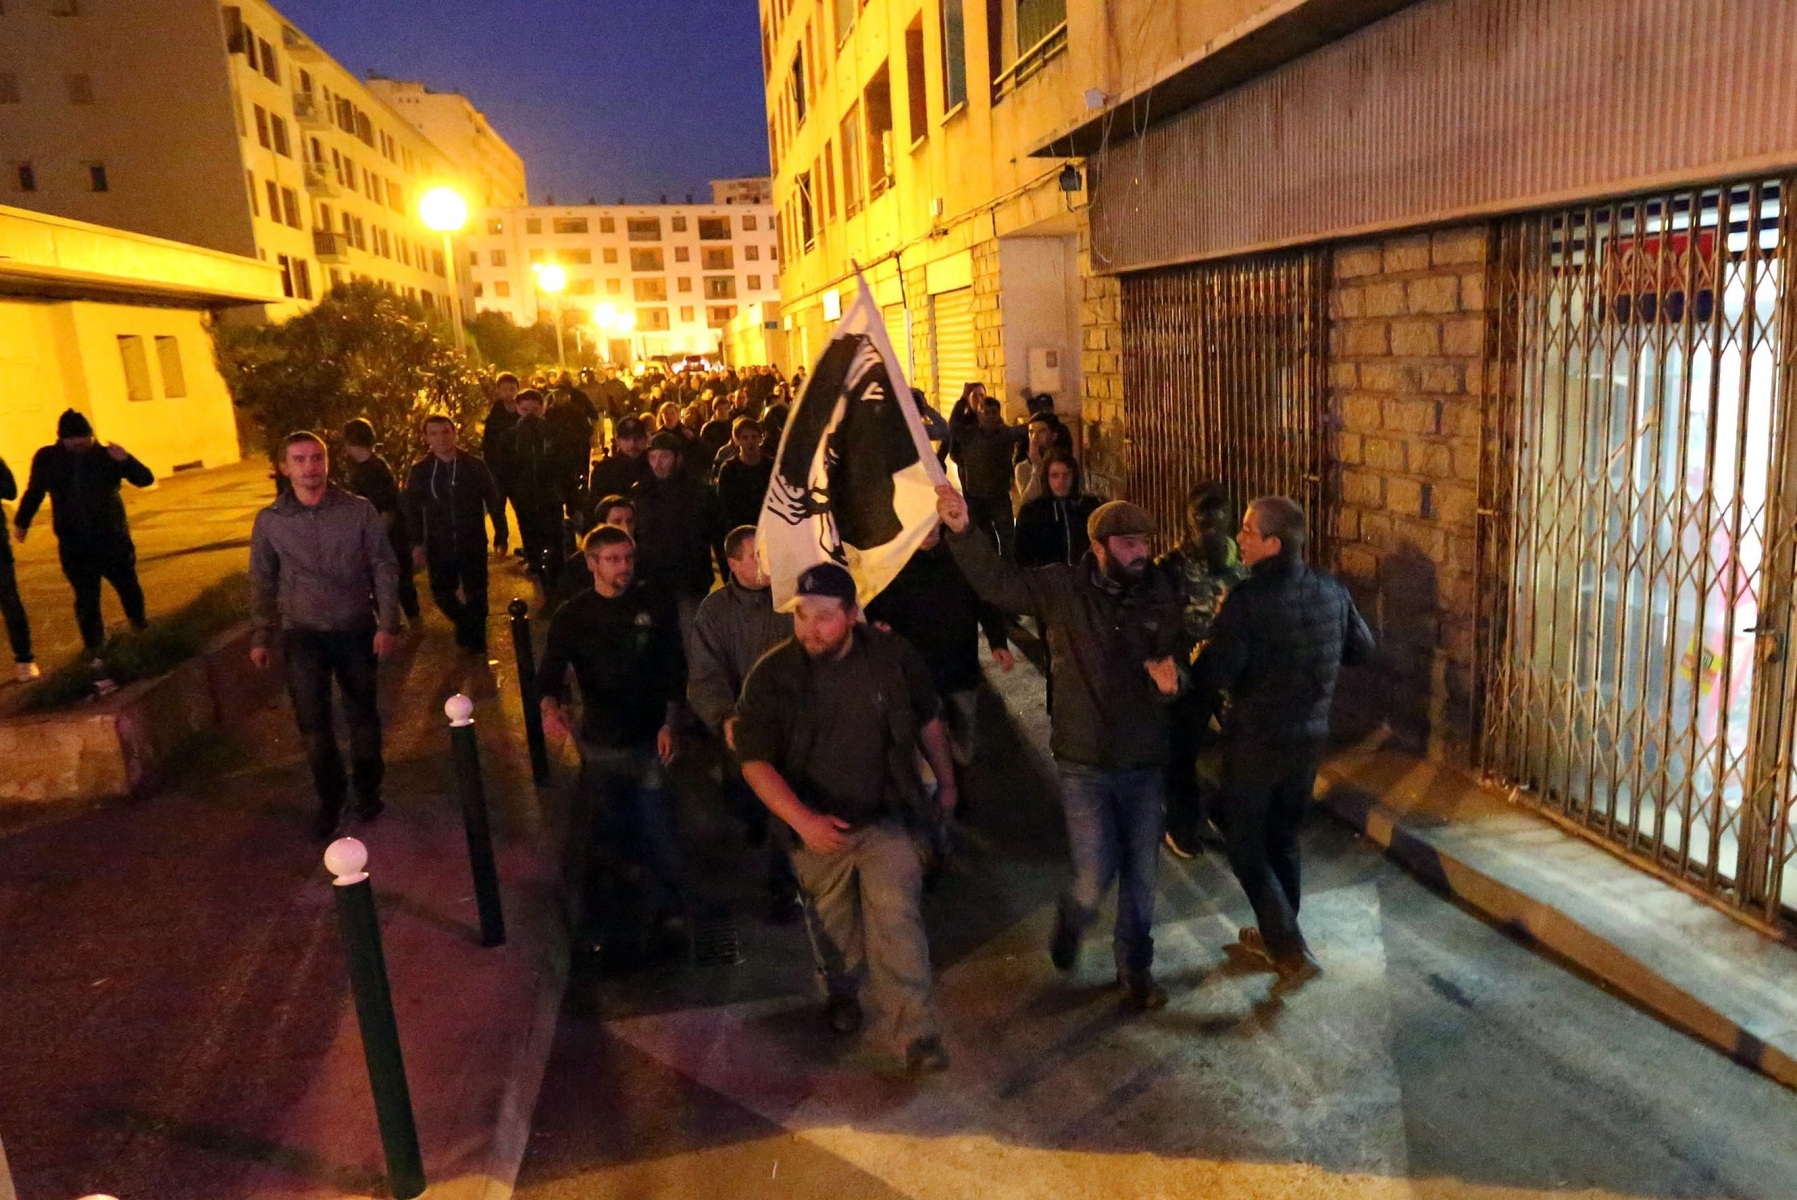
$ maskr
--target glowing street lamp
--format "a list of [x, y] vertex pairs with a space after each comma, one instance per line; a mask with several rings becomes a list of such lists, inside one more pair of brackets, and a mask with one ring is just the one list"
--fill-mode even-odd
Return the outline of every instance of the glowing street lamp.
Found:
[[419, 199], [419, 217], [426, 227], [441, 234], [448, 280], [453, 331], [458, 352], [465, 349], [465, 336], [459, 308], [459, 289], [456, 282], [456, 267], [452, 236], [466, 225], [468, 217], [467, 201], [456, 191], [448, 186], [437, 186], [426, 191]]
[[555, 322], [558, 362], [558, 370], [565, 370], [565, 358], [560, 295], [566, 287], [566, 274], [557, 264], [533, 264], [532, 270], [537, 274], [537, 286], [539, 290], [555, 297]]

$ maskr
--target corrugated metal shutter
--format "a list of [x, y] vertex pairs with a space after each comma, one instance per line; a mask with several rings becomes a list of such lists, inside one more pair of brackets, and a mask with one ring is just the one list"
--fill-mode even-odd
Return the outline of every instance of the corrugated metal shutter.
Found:
[[924, 386], [917, 378], [908, 348], [906, 333], [906, 311], [903, 304], [895, 304], [882, 308], [882, 316], [887, 334], [894, 351], [898, 358], [899, 366], [904, 373], [909, 384], [914, 387]]
[[945, 413], [959, 397], [965, 383], [983, 380], [978, 365], [974, 322], [973, 289], [969, 287], [937, 294], [931, 298], [934, 359], [934, 378], [933, 399]]

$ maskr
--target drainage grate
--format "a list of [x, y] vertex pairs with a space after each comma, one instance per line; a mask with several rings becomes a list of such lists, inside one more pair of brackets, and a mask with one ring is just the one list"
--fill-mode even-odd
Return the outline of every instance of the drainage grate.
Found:
[[693, 961], [696, 966], [710, 966], [739, 965], [743, 960], [740, 944], [740, 934], [736, 921], [729, 919], [700, 921], [696, 926], [693, 941]]

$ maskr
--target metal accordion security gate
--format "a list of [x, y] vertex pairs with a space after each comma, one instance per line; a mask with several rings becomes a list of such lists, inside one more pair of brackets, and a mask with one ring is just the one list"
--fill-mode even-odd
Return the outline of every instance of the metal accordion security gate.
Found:
[[1327, 293], [1330, 258], [1326, 248], [1186, 266], [1124, 276], [1121, 283], [1124, 388], [1129, 456], [1127, 496], [1151, 512], [1168, 544], [1184, 535], [1187, 495], [1196, 483], [1218, 480], [1228, 488], [1238, 513], [1257, 495], [1284, 494], [1301, 503], [1316, 522], [1326, 517], [1327, 437]]
[[1485, 418], [1481, 508], [1481, 767], [1523, 797], [1743, 914], [1774, 923], [1795, 896], [1792, 755], [1797, 694], [1792, 597], [1797, 565], [1797, 440], [1792, 437], [1794, 406], [1791, 180], [1757, 180], [1626, 198], [1504, 221], [1493, 285], [1494, 355]]

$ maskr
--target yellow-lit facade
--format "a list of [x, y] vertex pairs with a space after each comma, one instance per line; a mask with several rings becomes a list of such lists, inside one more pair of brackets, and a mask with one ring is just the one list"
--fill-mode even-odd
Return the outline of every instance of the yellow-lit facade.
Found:
[[260, 261], [6, 207], [0, 209], [0, 403], [0, 454], [21, 477], [36, 449], [54, 440], [58, 413], [70, 407], [88, 416], [100, 439], [123, 443], [157, 475], [238, 461], [239, 446], [232, 402], [215, 364], [211, 328], [217, 311], [281, 300], [279, 270]]
[[367, 279], [447, 313], [456, 311], [440, 236], [423, 227], [415, 198], [434, 183], [454, 184], [477, 208], [487, 191], [484, 172], [504, 157], [490, 132], [481, 154], [460, 163], [265, 2], [220, 5], [214, 0], [144, 0], [129, 4], [5, 5], [0, 17], [0, 137], [0, 202], [260, 259], [278, 271], [283, 293], [267, 314], [276, 320], [313, 306], [335, 282]]

